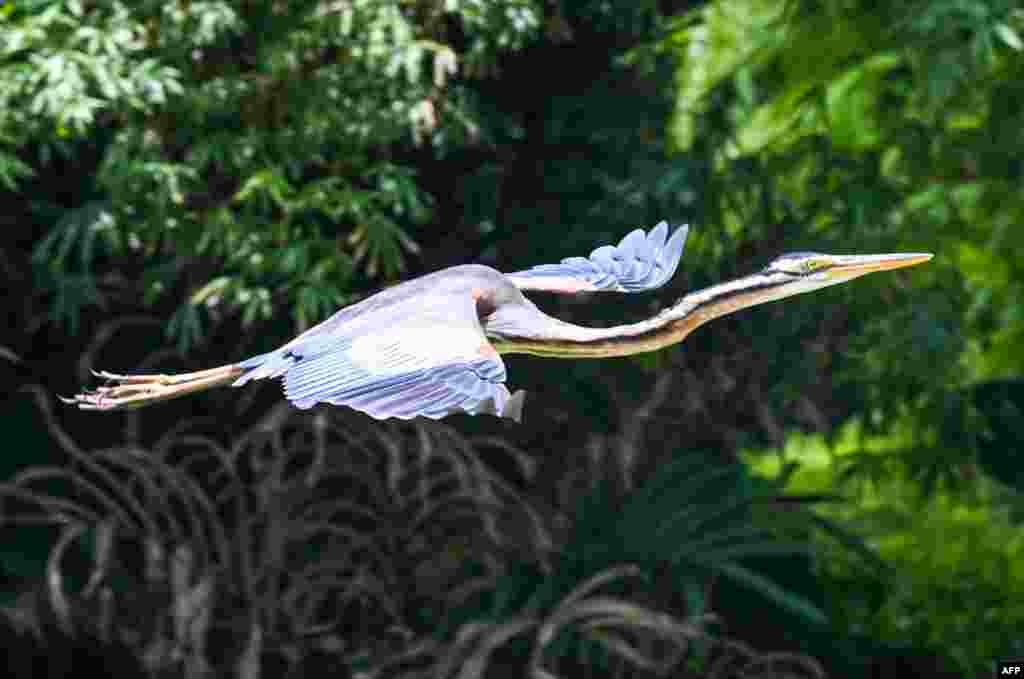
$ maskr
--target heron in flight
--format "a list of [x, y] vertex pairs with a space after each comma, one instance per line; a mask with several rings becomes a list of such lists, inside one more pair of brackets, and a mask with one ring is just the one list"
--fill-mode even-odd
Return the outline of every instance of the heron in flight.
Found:
[[423, 416], [436, 419], [459, 412], [520, 419], [524, 393], [508, 391], [502, 354], [516, 353], [555, 358], [591, 358], [621, 356], [652, 351], [680, 342], [703, 323], [740, 309], [841, 283], [872, 272], [911, 266], [931, 260], [932, 254], [831, 255], [805, 252], [782, 255], [754, 274], [690, 293], [648, 320], [606, 328], [582, 327], [548, 316], [522, 294], [527, 290], [568, 294], [604, 291], [633, 293], [658, 289], [672, 277], [680, 260], [689, 228], [685, 224], [668, 237], [668, 224], [662, 221], [646, 234], [638, 228], [616, 245], [596, 248], [588, 258], [575, 257], [509, 274], [478, 264], [454, 266], [393, 286], [345, 308], [273, 351], [213, 369], [174, 375], [124, 375], [95, 371], [108, 384], [63, 400], [84, 409], [105, 411], [136, 408], [222, 385], [240, 386], [257, 379], [283, 378], [284, 396], [302, 410], [319, 403], [349, 406], [378, 419]]

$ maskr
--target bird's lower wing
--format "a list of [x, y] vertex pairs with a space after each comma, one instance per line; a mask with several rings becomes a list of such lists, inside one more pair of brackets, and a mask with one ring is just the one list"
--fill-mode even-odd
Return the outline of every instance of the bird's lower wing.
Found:
[[453, 313], [447, 323], [414, 319], [400, 320], [377, 327], [370, 323], [361, 324], [362, 330], [350, 335], [332, 333], [306, 338], [276, 351], [235, 364], [246, 372], [233, 383], [238, 386], [254, 379], [283, 377], [285, 397], [299, 408], [308, 408], [320, 402], [352, 407], [379, 419], [394, 417], [405, 419], [421, 416], [437, 419], [456, 412], [486, 413], [519, 420], [524, 392], [512, 395], [505, 385], [506, 367], [484, 336], [475, 315], [475, 302], [467, 296], [464, 309]]
[[616, 246], [604, 246], [594, 250], [588, 258], [576, 257], [564, 259], [558, 264], [541, 265], [507, 275], [519, 289], [566, 293], [593, 291], [640, 292], [655, 289], [665, 284], [674, 274], [681, 258], [689, 226], [682, 225], [666, 240], [668, 228], [667, 222], [660, 222], [647, 234], [638, 229], [630, 233]]

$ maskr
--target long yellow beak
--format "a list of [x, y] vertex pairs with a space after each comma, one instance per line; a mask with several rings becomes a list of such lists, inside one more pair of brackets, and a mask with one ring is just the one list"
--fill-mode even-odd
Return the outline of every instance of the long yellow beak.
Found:
[[826, 271], [831, 276], [848, 279], [874, 272], [909, 267], [929, 261], [934, 255], [930, 253], [897, 253], [895, 254], [861, 255], [837, 255], [832, 257], [833, 266]]

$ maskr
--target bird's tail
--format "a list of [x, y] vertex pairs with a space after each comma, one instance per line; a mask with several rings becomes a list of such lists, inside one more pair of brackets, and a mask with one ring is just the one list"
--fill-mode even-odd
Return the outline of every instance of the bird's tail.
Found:
[[237, 365], [231, 364], [211, 369], [174, 375], [155, 374], [143, 375], [122, 375], [101, 371], [92, 373], [108, 382], [104, 385], [69, 398], [59, 397], [63, 402], [76, 405], [82, 410], [122, 410], [140, 408], [158, 402], [176, 398], [215, 387], [230, 384], [247, 371]]

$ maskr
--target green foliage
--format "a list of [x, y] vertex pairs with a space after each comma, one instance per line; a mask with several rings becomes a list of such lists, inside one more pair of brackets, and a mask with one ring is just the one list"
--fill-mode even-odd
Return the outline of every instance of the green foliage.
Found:
[[[837, 292], [846, 299], [841, 323], [853, 332], [818, 355], [793, 355], [787, 373], [804, 375], [799, 387], [780, 372], [774, 394], [786, 402], [805, 402], [817, 375], [828, 374], [827, 386], [866, 437], [854, 445], [837, 430], [827, 437], [831, 458], [803, 459], [795, 490], [818, 492], [842, 482], [874, 488], [832, 515], [854, 523], [900, 574], [887, 581], [838, 559], [824, 567], [842, 628], [941, 652], [961, 670], [981, 676], [990, 657], [1016, 652], [1020, 619], [1015, 529], [1020, 497], [977, 473], [983, 470], [1011, 485], [1018, 483], [1019, 400], [1015, 385], [1022, 370], [1021, 233], [1024, 137], [1021, 133], [1024, 13], [1015, 1], [985, 0], [897, 3], [759, 0], [717, 0], [680, 17], [664, 47], [678, 57], [676, 109], [669, 129], [675, 149], [685, 157], [698, 156], [715, 169], [715, 219], [743, 241], [766, 236], [789, 242], [793, 233], [822, 251], [935, 251], [935, 261], [903, 280], [869, 283]], [[881, 600], [842, 595], [853, 587], [886, 592]], [[885, 452], [871, 449], [885, 433]]]
[[[821, 543], [825, 551], [818, 569], [830, 603], [829, 613], [837, 630], [853, 630], [858, 636], [921, 649], [936, 649], [967, 676], [987, 676], [991, 657], [1021, 652], [1019, 629], [1024, 622], [1024, 613], [1019, 604], [1024, 593], [1024, 568], [1020, 565], [1024, 545], [1019, 536], [1020, 500], [998, 484], [983, 480], [964, 493], [962, 486], [945, 483], [926, 496], [920, 483], [907, 473], [906, 449], [914, 445], [909, 432], [886, 437], [866, 435], [861, 427], [851, 423], [830, 446], [820, 437], [792, 437], [780, 459], [799, 466], [785, 487], [792, 493], [816, 493], [838, 488], [854, 501], [818, 510], [833, 519], [852, 526], [889, 566], [885, 569], [866, 570], [862, 559], [853, 559], [854, 551], [831, 542]], [[754, 464], [762, 473], [771, 474], [779, 467], [775, 460], [762, 460]], [[1020, 467], [1005, 457], [1013, 449], [1001, 448], [1000, 463], [1003, 469]]]
[[[890, 314], [875, 314], [872, 305], [856, 299], [853, 286], [842, 292], [849, 301], [850, 321], [859, 325], [845, 351], [857, 360], [838, 367], [834, 386], [848, 402], [870, 410], [866, 425], [888, 427], [897, 417], [912, 412], [925, 427], [943, 416], [948, 390], [987, 377], [1020, 374], [1020, 353], [1013, 350], [1024, 331], [1015, 302], [1021, 278], [1012, 224], [1018, 223], [1024, 205], [1017, 190], [1022, 167], [1015, 161], [1024, 143], [1018, 132], [1024, 55], [1015, 36], [1024, 27], [1024, 15], [1015, 3], [999, 1], [916, 3], [879, 6], [876, 3], [773, 2], [769, 0], [713, 2], [679, 22], [671, 44], [680, 57], [680, 91], [672, 129], [677, 148], [708, 157], [726, 182], [719, 221], [742, 230], [745, 237], [770, 229], [778, 219], [823, 242], [856, 250], [937, 250], [936, 263], [912, 275], [932, 288], [915, 292], [918, 304], [901, 285], [885, 294]], [[881, 291], [861, 285], [859, 300], [876, 299]], [[853, 236], [841, 239], [840, 224]]]
[[[229, 401], [243, 411], [271, 391], [233, 392], [217, 403], [217, 434], [182, 444], [172, 432], [158, 445], [200, 448], [219, 460], [209, 475], [165, 458], [137, 460], [138, 446], [160, 429], [133, 413], [120, 420], [131, 446], [79, 455], [74, 463], [16, 477], [14, 487], [47, 496], [38, 518], [72, 520], [50, 572], [96, 622], [103, 596], [135, 592], [164, 630], [146, 630], [157, 665], [196, 641], [174, 624], [181, 611], [239, 625], [236, 659], [250, 674], [272, 641], [291, 660], [326, 649], [366, 675], [475, 674], [521, 650], [538, 671], [577, 661], [598, 672], [662, 670], [687, 641], [686, 671], [728, 674], [769, 658], [723, 643], [742, 663], [715, 665], [708, 623], [715, 614], [732, 634], [744, 620], [758, 642], [777, 629], [801, 651], [819, 654], [852, 632], [948, 650], [967, 669], [983, 654], [1008, 652], [1016, 632], [990, 620], [1020, 621], [1013, 531], [1020, 514], [1015, 494], [985, 490], [984, 472], [1014, 486], [1021, 361], [1021, 181], [1022, 15], [1014, 3], [982, 0], [899, 3], [718, 0], [675, 18], [661, 14], [671, 3], [415, 1], [90, 3], [24, 0], [0, 8], [0, 175], [15, 207], [3, 225], [32, 232], [32, 262], [0, 249], [14, 327], [26, 328], [11, 349], [53, 372], [28, 378], [58, 391], [109, 360], [166, 368], [159, 333], [138, 335], [133, 326], [163, 327], [195, 364], [222, 362], [272, 346], [391, 279], [454, 263], [481, 261], [508, 270], [578, 254], [662, 219], [693, 224], [684, 266], [664, 298], [540, 299], [562, 318], [607, 325], [650, 315], [672, 294], [751, 272], [784, 250], [937, 252], [929, 266], [746, 312], [693, 335], [682, 348], [635, 360], [562, 363], [509, 359], [511, 379], [531, 390], [534, 417], [514, 432], [523, 448], [503, 480], [461, 442], [416, 428], [416, 442], [380, 436], [380, 423], [363, 420], [336, 446], [326, 446], [321, 416], [245, 427], [238, 443], [212, 441], [232, 429]], [[808, 490], [875, 481], [882, 489], [836, 514], [865, 532], [818, 521], [845, 549], [826, 558], [819, 574], [831, 597], [824, 607], [805, 528], [790, 535], [758, 521], [800, 503], [765, 504], [754, 480], [728, 466], [740, 446], [782, 445], [795, 427], [841, 438], [840, 423], [856, 415], [864, 432], [900, 435], [883, 454], [863, 444], [832, 468], [825, 452], [795, 472]], [[329, 490], [346, 510], [333, 515], [312, 471], [304, 484], [269, 469], [261, 453], [302, 466], [311, 448], [350, 484]], [[109, 534], [150, 546], [152, 569], [115, 566]], [[295, 498], [308, 500], [323, 529], [347, 536], [326, 547], [306, 541]], [[325, 630], [336, 612], [310, 603], [333, 598], [367, 626], [346, 635]], [[247, 541], [291, 547], [240, 575]], [[394, 457], [430, 448], [454, 451], [440, 472]], [[249, 588], [234, 611], [205, 611], [208, 582], [218, 594]], [[66, 414], [76, 437], [106, 445], [113, 430]], [[250, 491], [254, 522], [230, 521], [230, 503]], [[76, 543], [94, 560], [79, 584], [70, 575]], [[685, 450], [714, 451], [713, 460], [658, 467]], [[902, 579], [882, 578], [866, 544], [877, 546]], [[171, 578], [174, 551], [192, 560], [185, 587]], [[495, 432], [484, 418], [462, 418], [459, 430]], [[198, 492], [188, 484], [227, 480], [231, 489]], [[7, 556], [0, 563], [25, 573], [38, 563]], [[406, 473], [423, 492], [386, 485]], [[839, 629], [816, 635], [823, 608]], [[42, 427], [64, 446], [70, 438], [49, 421]], [[7, 510], [33, 496], [12, 492]], [[806, 661], [792, 674], [816, 674]], [[944, 538], [969, 532], [974, 542]]]
[[[405, 269], [404, 258], [419, 251], [413, 230], [431, 216], [432, 201], [416, 180], [416, 169], [399, 150], [429, 145], [442, 152], [457, 148], [479, 133], [480, 123], [464, 84], [493, 70], [498, 55], [521, 48], [538, 34], [540, 4], [529, 0], [499, 3], [454, 0], [442, 3], [343, 2], [251, 3], [208, 2], [134, 3], [32, 2], [8, 3], [0, 24], [0, 179], [11, 188], [33, 172], [45, 172], [52, 154], [99, 131], [110, 135], [100, 152], [95, 201], [62, 217], [36, 251], [44, 288], [53, 294], [55, 316], [74, 325], [83, 306], [100, 302], [91, 282], [99, 234], [112, 254], [145, 256], [146, 297], [152, 304], [185, 279], [191, 305], [204, 304], [212, 313], [239, 312], [247, 324], [270, 316], [267, 284], [282, 286], [280, 302], [294, 309], [295, 324], [305, 327], [348, 299], [345, 283], [356, 272], [392, 279]], [[197, 309], [179, 309], [172, 331], [183, 349], [197, 341], [204, 330]], [[170, 261], [221, 273], [213, 292]], [[76, 296], [65, 288], [75, 281], [88, 281]], [[67, 255], [73, 247], [80, 253], [73, 269]], [[37, 162], [24, 162], [31, 150], [40, 154]]]

